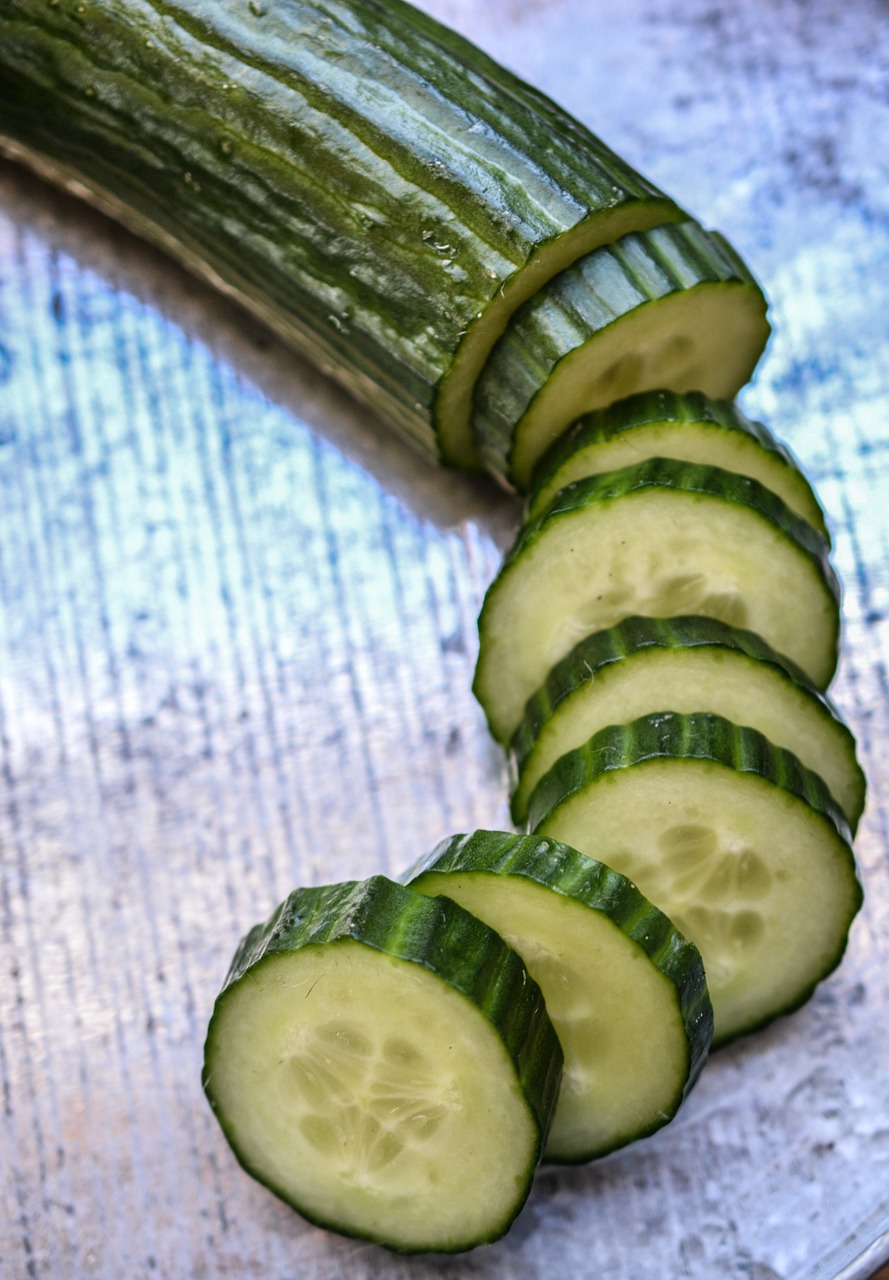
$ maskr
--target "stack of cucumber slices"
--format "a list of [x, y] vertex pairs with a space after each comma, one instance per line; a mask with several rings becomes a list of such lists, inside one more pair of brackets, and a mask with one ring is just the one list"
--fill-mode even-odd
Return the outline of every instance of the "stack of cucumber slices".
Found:
[[739, 255], [545, 96], [403, 0], [294, 0], [270, 6], [230, 0], [88, 0], [76, 5], [6, 0], [0, 20], [0, 150], [111, 214], [232, 296], [428, 452], [457, 467], [487, 470], [529, 499], [521, 531], [483, 603], [475, 692], [513, 767], [512, 819], [529, 833], [480, 832], [448, 839], [403, 877], [298, 890], [241, 944], [210, 1021], [203, 1087], [241, 1164], [314, 1222], [404, 1251], [465, 1249], [503, 1235], [526, 1197], [537, 1161], [583, 1162], [664, 1125], [693, 1085], [710, 1049], [797, 1007], [838, 961], [861, 897], [850, 843], [865, 800], [853, 739], [825, 692], [837, 662], [840, 597], [819, 500], [787, 450], [731, 402], [752, 375], [770, 335], [765, 296]]
[[823, 513], [811, 488], [787, 451], [730, 403], [665, 390], [626, 398], [579, 417], [539, 460], [531, 481], [527, 517], [483, 603], [474, 688], [494, 736], [510, 752], [513, 821], [584, 851], [629, 877], [702, 953], [714, 1014], [714, 1045], [722, 1044], [799, 1006], [839, 961], [861, 896], [851, 844], [866, 794], [853, 737], [825, 692], [836, 667], [839, 631], [839, 595]]
[[483, 831], [447, 838], [400, 877], [298, 892], [243, 941], [211, 1021], [203, 1084], [243, 1166], [313, 1221], [408, 1252], [462, 1250], [500, 1238], [528, 1196], [537, 1162], [585, 1163], [650, 1134], [674, 1118], [712, 1050], [799, 1006], [839, 961], [862, 897], [851, 846], [866, 794], [852, 735], [825, 691], [838, 657], [839, 599], [822, 508], [789, 452], [730, 403], [659, 389], [582, 415], [535, 467], [526, 520], [482, 606], [475, 688], [495, 737], [507, 748], [512, 772], [511, 815], [529, 834]]
[[447, 839], [395, 882], [385, 878], [298, 890], [242, 940], [212, 1015], [205, 1048], [204, 1090], [242, 1166], [313, 1222], [405, 1252], [464, 1250], [502, 1237], [527, 1198], [538, 1162], [585, 1162], [655, 1131], [671, 1119], [700, 1073], [712, 1041], [713, 1013], [700, 953], [626, 876], [553, 839], [491, 831]]

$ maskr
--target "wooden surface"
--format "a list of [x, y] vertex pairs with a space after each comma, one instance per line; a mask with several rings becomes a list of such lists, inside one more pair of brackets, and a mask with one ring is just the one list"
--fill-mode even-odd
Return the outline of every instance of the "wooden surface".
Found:
[[4, 1279], [274, 1277], [278, 1280], [530, 1280], [595, 1273], [606, 1280], [664, 1274], [694, 1280], [863, 1280], [889, 1250], [889, 500], [889, 178], [889, 46], [883, 0], [828, 3], [628, 0], [622, 3], [445, 0], [429, 5], [552, 93], [746, 255], [770, 294], [775, 337], [744, 404], [796, 450], [828, 507], [844, 594], [844, 645], [834, 696], [858, 737], [871, 795], [855, 848], [868, 896], [841, 967], [805, 1009], [714, 1058], [676, 1122], [656, 1137], [589, 1168], [544, 1172], [516, 1229], [495, 1248], [456, 1260], [403, 1260], [311, 1229], [238, 1169], [200, 1093], [201, 1046], [210, 1008], [239, 935], [296, 885], [399, 869], [448, 833], [507, 822], [505, 768], [470, 693], [480, 601], [515, 527], [516, 506], [484, 483], [436, 472], [240, 315], [123, 233], [11, 165], [0, 165], [0, 966], [0, 1274]]

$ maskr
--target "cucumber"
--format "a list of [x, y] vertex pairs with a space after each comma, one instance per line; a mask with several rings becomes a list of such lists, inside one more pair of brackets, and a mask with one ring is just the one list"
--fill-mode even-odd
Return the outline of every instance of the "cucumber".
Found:
[[459, 465], [476, 465], [469, 417], [473, 382], [512, 309], [578, 256], [627, 232], [683, 216], [676, 205], [559, 107], [428, 16], [399, 0], [296, 0], [275, 4], [230, 0], [90, 0], [77, 4], [6, 0], [0, 18], [0, 145], [8, 153], [124, 222], [233, 297], [423, 447]]
[[530, 486], [527, 515], [531, 519], [550, 503], [559, 489], [576, 479], [638, 462], [659, 455], [718, 467], [752, 477], [775, 492], [798, 515], [810, 523], [828, 540], [830, 535], [819, 500], [792, 454], [759, 422], [750, 419], [731, 401], [712, 399], [696, 391], [680, 394], [661, 389], [637, 394], [582, 416], [550, 447], [535, 467]]
[[402, 1252], [456, 1252], [498, 1238], [506, 1231], [526, 1197], [548, 1131], [561, 1073], [562, 1053], [537, 986], [518, 957], [493, 931], [448, 899], [430, 899], [377, 875], [366, 881], [298, 890], [242, 940], [213, 1011], [205, 1047], [203, 1087], [225, 1135], [244, 1169], [316, 1224]]
[[731, 398], [749, 379], [770, 335], [765, 296], [747, 268], [723, 238], [690, 220], [627, 235], [590, 253], [557, 275], [517, 310], [494, 349], [477, 384], [475, 426], [487, 465], [525, 492], [536, 461], [579, 415], [640, 391], [664, 388], [679, 392], [696, 389], [716, 398]]
[[578, 1163], [598, 1157], [657, 1130], [674, 1116], [705, 1063], [712, 1036], [713, 1020], [700, 954], [625, 877], [575, 850], [549, 839], [486, 831], [445, 839], [404, 877], [415, 891], [452, 898], [492, 927], [523, 957], [530, 973], [538, 982], [565, 1055], [562, 1083], [544, 1157], [545, 1161]]
[[507, 745], [522, 718], [526, 702], [543, 683], [550, 669], [585, 636], [635, 614], [659, 617], [698, 613], [753, 630], [797, 664], [820, 689], [826, 687], [836, 666], [839, 629], [839, 586], [829, 562], [827, 542], [757, 481], [717, 468], [658, 458], [578, 481], [561, 490], [549, 508], [523, 528], [486, 595], [479, 619], [479, 652], [473, 687], [496, 740]]
[[520, 824], [527, 816], [527, 800], [537, 782], [561, 755], [581, 745], [600, 729], [660, 710], [715, 712], [736, 723], [755, 727], [777, 746], [786, 748], [824, 779], [854, 833], [864, 807], [866, 782], [857, 760], [855, 739], [829, 698], [819, 692], [802, 672], [755, 634], [706, 617], [690, 616], [665, 619], [632, 617], [584, 639], [550, 671], [543, 686], [530, 698], [522, 721], [510, 743], [510, 757], [515, 778], [511, 804], [513, 820]]
[[850, 925], [862, 902], [847, 822], [820, 778], [752, 728], [736, 726], [718, 715], [654, 714], [601, 730], [584, 746], [561, 757], [536, 786], [529, 803], [529, 821], [533, 831], [589, 851], [629, 877], [701, 950], [714, 1012], [714, 1045], [722, 1044], [800, 1006], [841, 960]]

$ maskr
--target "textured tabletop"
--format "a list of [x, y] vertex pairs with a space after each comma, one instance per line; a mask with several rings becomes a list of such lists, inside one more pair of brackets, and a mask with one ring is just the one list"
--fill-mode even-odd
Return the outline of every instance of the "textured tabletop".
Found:
[[884, 0], [623, 0], [429, 0], [428, 7], [543, 87], [743, 253], [769, 293], [775, 336], [743, 404], [797, 452], [828, 509], [844, 593], [844, 644], [833, 695], [858, 736], [871, 794], [856, 846], [867, 897], [842, 965], [805, 1009], [715, 1056], [676, 1122], [650, 1139], [587, 1168], [542, 1172], [520, 1222], [500, 1245], [459, 1258], [405, 1260], [313, 1229], [238, 1170], [200, 1092], [201, 1047], [210, 1010], [238, 937], [296, 885], [399, 870], [450, 832], [507, 824], [505, 767], [470, 693], [479, 604], [518, 519], [515, 504], [484, 482], [438, 472], [232, 307], [110, 223], [11, 164], [0, 166], [0, 778], [0, 1276], [19, 1278], [268, 1277], [277, 1280], [386, 1280], [688, 1277], [692, 1280], [859, 1280], [889, 1257], [889, 353], [889, 8]]

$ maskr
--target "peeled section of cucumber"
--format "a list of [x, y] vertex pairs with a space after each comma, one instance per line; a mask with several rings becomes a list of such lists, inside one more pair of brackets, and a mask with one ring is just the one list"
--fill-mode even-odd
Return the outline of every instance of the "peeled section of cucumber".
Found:
[[474, 422], [482, 454], [493, 472], [507, 476], [520, 491], [527, 490], [536, 461], [579, 415], [640, 391], [663, 388], [680, 392], [697, 389], [715, 398], [731, 398], [749, 379], [770, 335], [763, 292], [739, 257], [718, 234], [707, 232], [692, 220], [630, 234], [585, 256], [547, 283], [514, 314], [477, 381]]
[[633, 617], [583, 639], [549, 674], [544, 684], [530, 700], [509, 748], [515, 779], [511, 811], [515, 822], [525, 821], [529, 794], [539, 780], [561, 755], [581, 745], [603, 728], [661, 710], [683, 712], [708, 711], [759, 730], [775, 745], [788, 749], [824, 779], [854, 832], [864, 806], [866, 782], [856, 756], [855, 739], [835, 707], [802, 673], [755, 634], [706, 617], [690, 616], [665, 619]]
[[561, 1074], [562, 1054], [539, 990], [517, 955], [493, 931], [448, 899], [431, 899], [377, 875], [369, 881], [298, 890], [242, 941], [213, 1012], [205, 1048], [203, 1089], [242, 1167], [313, 1222], [403, 1252], [465, 1250], [503, 1235], [526, 1198], [550, 1123]]
[[714, 400], [695, 390], [683, 395], [661, 389], [632, 396], [582, 416], [552, 445], [533, 470], [526, 517], [534, 518], [552, 501], [559, 489], [575, 480], [659, 456], [723, 468], [753, 478], [777, 494], [787, 506], [829, 540], [829, 533], [819, 500], [794, 457], [763, 424], [749, 418], [730, 400]]
[[542, 515], [524, 526], [487, 593], [479, 619], [479, 654], [473, 686], [495, 738], [506, 745], [523, 717], [526, 702], [543, 683], [552, 667], [586, 636], [633, 615], [661, 617], [697, 613], [752, 630], [797, 664], [820, 689], [827, 685], [835, 669], [839, 631], [839, 592], [826, 541], [757, 481], [721, 470], [660, 458], [567, 485]]
[[565, 1055], [562, 1085], [544, 1157], [547, 1162], [587, 1162], [656, 1130], [672, 1118], [701, 1071], [711, 1042], [713, 1019], [700, 954], [626, 878], [604, 865], [554, 840], [488, 831], [445, 839], [404, 878], [419, 892], [450, 897], [492, 926], [521, 956], [540, 986]]
[[604, 729], [582, 747], [563, 756], [541, 780], [530, 798], [529, 820], [533, 830], [595, 855], [631, 879], [701, 949], [715, 1018], [714, 1044], [724, 1043], [800, 1006], [841, 960], [851, 923], [862, 901], [847, 823], [820, 778], [753, 729], [736, 726], [715, 715], [662, 713]]

